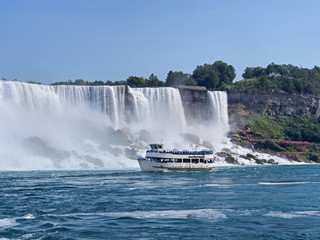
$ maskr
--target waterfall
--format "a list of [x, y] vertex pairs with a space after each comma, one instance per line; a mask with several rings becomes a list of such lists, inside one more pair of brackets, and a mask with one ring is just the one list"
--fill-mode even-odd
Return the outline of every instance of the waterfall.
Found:
[[123, 86], [78, 86], [64, 85], [50, 86], [0, 80], [0, 170], [37, 169], [125, 169], [138, 167], [136, 161], [128, 160], [136, 158], [135, 149], [145, 149], [150, 142], [159, 142], [163, 140], [168, 148], [188, 148], [190, 143], [196, 138], [213, 142], [220, 139], [228, 129], [227, 102], [227, 95], [223, 92], [208, 92], [208, 111], [213, 124], [203, 124], [203, 119], [195, 119], [194, 123], [188, 126], [179, 90], [174, 88], [131, 88]]
[[47, 110], [52, 111], [60, 111], [62, 106], [59, 97], [56, 93], [54, 88], [49, 86], [34, 84], [29, 84], [20, 82], [4, 81], [0, 81], [0, 102], [5, 102], [12, 103], [17, 106], [21, 106], [30, 109], [30, 110], [43, 111]]
[[81, 107], [86, 106], [93, 110], [103, 112], [109, 117], [115, 128], [117, 128], [123, 125], [125, 109], [125, 86], [117, 86], [113, 87], [109, 86], [77, 86], [59, 85], [57, 86], [48, 86], [49, 88], [53, 88], [58, 97], [63, 103], [64, 106], [69, 107]]
[[134, 96], [134, 100], [136, 109], [136, 113], [138, 117], [138, 122], [144, 122], [144, 120], [150, 120], [159, 122], [159, 124], [164, 125], [171, 125], [174, 123], [178, 123], [177, 125], [183, 128], [186, 126], [186, 122], [183, 108], [182, 103], [180, 96], [179, 90], [174, 88], [136, 88], [131, 90]]
[[208, 91], [208, 101], [209, 109], [208, 107], [209, 113], [209, 117], [214, 121], [211, 121], [215, 124], [217, 124], [227, 132], [229, 130], [228, 113], [228, 106], [227, 93], [222, 91]]

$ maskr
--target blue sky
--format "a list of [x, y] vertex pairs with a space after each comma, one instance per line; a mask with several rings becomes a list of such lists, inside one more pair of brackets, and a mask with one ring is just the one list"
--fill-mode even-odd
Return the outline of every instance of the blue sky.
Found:
[[203, 0], [60, 0], [0, 0], [0, 77], [46, 83], [71, 80], [81, 78], [88, 81], [124, 80], [131, 76], [149, 77], [152, 72], [164, 81], [170, 70], [192, 73], [196, 66], [221, 60], [234, 66], [239, 80], [245, 68], [255, 66], [266, 66], [270, 63], [289, 64], [310, 68], [320, 65], [320, 1], [316, 0]]

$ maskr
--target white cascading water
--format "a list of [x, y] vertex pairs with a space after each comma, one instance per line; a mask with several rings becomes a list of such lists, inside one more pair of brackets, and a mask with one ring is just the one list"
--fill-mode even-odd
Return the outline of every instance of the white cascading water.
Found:
[[227, 93], [223, 91], [208, 91], [208, 103], [209, 107], [208, 110], [212, 119], [213, 119], [212, 123], [213, 123], [220, 126], [224, 131], [228, 131], [229, 130], [228, 109], [228, 104]]
[[[191, 143], [190, 136], [215, 144], [223, 139], [228, 129], [227, 102], [227, 95], [223, 92], [208, 92], [208, 102], [212, 121], [208, 124], [199, 119], [191, 125], [187, 125], [179, 90], [174, 88], [128, 88], [127, 93], [125, 86], [70, 86], [66, 85], [50, 86], [0, 80], [0, 170], [68, 169], [121, 169], [138, 168], [134, 149], [145, 149], [150, 142], [162, 142], [169, 148], [189, 148]], [[130, 94], [131, 102], [126, 102], [126, 94]]]
[[172, 140], [175, 134], [184, 131], [186, 127], [186, 121], [180, 95], [179, 90], [174, 88], [131, 88], [130, 91], [132, 93], [134, 101], [134, 112], [137, 117], [137, 121], [130, 126], [138, 130], [144, 129], [151, 133], [150, 136], [150, 140], [159, 142], [162, 140], [170, 138]]
[[53, 89], [65, 108], [71, 108], [87, 107], [92, 110], [99, 112], [105, 113], [109, 118], [115, 128], [121, 127], [122, 121], [124, 119], [125, 107], [125, 86], [118, 86], [114, 87], [108, 86], [77, 86], [59, 85], [57, 86], [45, 86]]

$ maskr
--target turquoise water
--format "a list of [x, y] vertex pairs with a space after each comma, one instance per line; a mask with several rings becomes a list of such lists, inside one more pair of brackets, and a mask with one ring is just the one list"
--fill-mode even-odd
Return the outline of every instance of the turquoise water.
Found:
[[0, 239], [320, 239], [320, 165], [296, 165], [295, 166], [221, 167], [212, 172], [145, 173], [134, 171], [49, 171], [27, 172], [0, 172]]

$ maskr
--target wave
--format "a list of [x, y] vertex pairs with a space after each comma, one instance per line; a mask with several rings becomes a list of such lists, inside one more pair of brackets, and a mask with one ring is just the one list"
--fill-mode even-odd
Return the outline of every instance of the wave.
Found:
[[172, 218], [177, 219], [200, 218], [214, 220], [222, 219], [226, 219], [227, 217], [225, 214], [218, 210], [214, 209], [195, 209], [193, 210], [173, 210], [151, 211], [144, 211], [122, 212], [111, 212], [89, 213], [76, 213], [61, 215], [53, 215], [49, 214], [48, 216], [60, 216], [64, 217], [75, 216], [79, 217], [84, 216], [105, 216], [115, 218], [124, 218], [126, 217], [140, 219], [157, 219], [161, 218], [168, 219]]
[[320, 211], [303, 211], [285, 212], [277, 212], [273, 211], [269, 213], [264, 215], [265, 216], [279, 218], [289, 219], [303, 217], [320, 217]]
[[0, 219], [0, 228], [9, 228], [15, 226], [19, 224], [16, 220], [23, 219], [35, 219], [35, 218], [32, 214], [28, 214], [26, 215], [21, 217], [11, 218], [4, 218]]
[[288, 181], [284, 181], [282, 182], [260, 182], [257, 184], [264, 185], [292, 185], [303, 184], [307, 184], [311, 182], [302, 182]]

